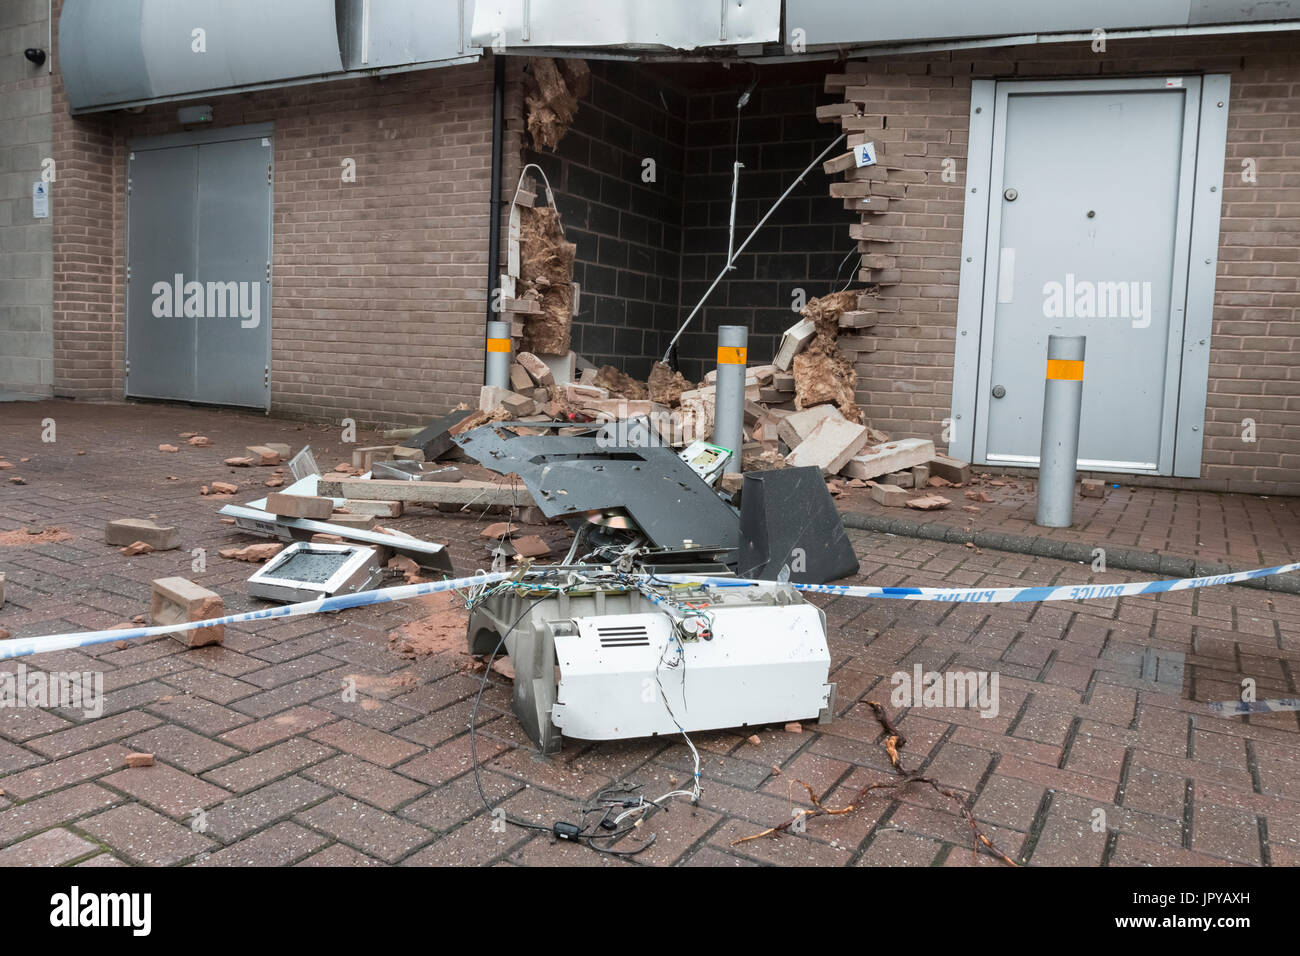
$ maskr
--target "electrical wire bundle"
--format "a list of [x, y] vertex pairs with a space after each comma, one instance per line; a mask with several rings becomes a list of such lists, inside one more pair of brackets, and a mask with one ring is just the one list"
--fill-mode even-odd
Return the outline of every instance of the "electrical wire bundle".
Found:
[[[500, 637], [486, 663], [471, 715], [470, 730], [471, 757], [476, 786], [485, 809], [493, 811], [483, 787], [476, 742], [477, 717], [492, 667], [507, 638], [539, 603], [555, 594], [598, 585], [613, 585], [639, 591], [668, 616], [673, 623], [672, 642], [664, 646], [655, 674], [662, 701], [692, 754], [694, 765], [691, 789], [675, 789], [651, 800], [637, 793], [641, 785], [627, 784], [606, 788], [596, 794], [594, 805], [582, 806], [577, 822], [559, 820], [549, 826], [505, 815], [501, 819], [516, 827], [551, 834], [553, 839], [582, 844], [601, 853], [616, 856], [636, 856], [654, 844], [658, 834], [651, 834], [639, 844], [622, 850], [613, 846], [627, 835], [637, 832], [651, 815], [667, 808], [667, 801], [682, 796], [697, 804], [702, 794], [700, 754], [673, 712], [661, 680], [662, 670], [682, 668], [683, 702], [685, 698], [685, 640], [712, 639], [712, 618], [701, 608], [681, 607], [661, 596], [645, 580], [607, 568], [560, 566], [531, 571], [526, 568], [519, 578], [477, 588], [466, 594], [466, 607], [472, 609], [498, 593], [509, 591], [538, 595], [528, 602]], [[677, 652], [674, 658], [667, 657], [670, 647]]]

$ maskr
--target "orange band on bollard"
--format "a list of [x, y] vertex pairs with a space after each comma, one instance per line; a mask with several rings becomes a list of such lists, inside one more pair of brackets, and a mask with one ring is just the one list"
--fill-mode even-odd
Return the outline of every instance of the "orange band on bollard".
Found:
[[746, 364], [747, 354], [747, 348], [741, 347], [723, 347], [719, 346], [717, 350], [717, 364], [738, 364], [742, 365]]
[[1055, 380], [1082, 381], [1083, 377], [1084, 362], [1080, 360], [1054, 360], [1050, 359], [1047, 361], [1046, 380]]
[[486, 350], [489, 352], [503, 352], [508, 353], [511, 349], [511, 344], [510, 339], [506, 338], [496, 339], [488, 338]]

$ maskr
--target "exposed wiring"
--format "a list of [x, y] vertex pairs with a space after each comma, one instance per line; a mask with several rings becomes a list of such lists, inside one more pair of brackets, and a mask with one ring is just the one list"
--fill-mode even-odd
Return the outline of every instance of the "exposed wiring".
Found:
[[[538, 164], [530, 163], [525, 165], [521, 171], [517, 186], [511, 202], [512, 205], [516, 204], [524, 183], [527, 174], [530, 169], [535, 170], [541, 178], [545, 186], [548, 203], [552, 208], [556, 207], [554, 195], [545, 173]], [[564, 230], [563, 223], [560, 217], [556, 216], [561, 236], [564, 237]]]
[[[505, 591], [536, 593], [498, 639], [486, 663], [471, 713], [470, 732], [471, 756], [476, 787], [486, 810], [495, 813], [484, 789], [477, 754], [477, 724], [481, 703], [496, 659], [509, 636], [538, 604], [554, 594], [592, 586], [613, 586], [640, 593], [665, 614], [670, 623], [669, 640], [663, 645], [654, 676], [664, 708], [684, 739], [694, 761], [690, 789], [675, 789], [649, 800], [644, 795], [614, 799], [607, 795], [615, 788], [607, 788], [596, 795], [597, 806], [582, 808], [576, 824], [559, 821], [549, 826], [503, 814], [500, 818], [508, 824], [533, 831], [547, 833], [613, 856], [635, 856], [653, 844], [658, 835], [652, 833], [639, 846], [617, 850], [612, 845], [625, 836], [639, 830], [652, 813], [667, 809], [666, 802], [678, 796], [697, 804], [702, 797], [700, 753], [674, 712], [662, 679], [664, 670], [680, 670], [682, 703], [686, 701], [686, 641], [712, 640], [713, 617], [704, 609], [659, 595], [646, 579], [606, 568], [553, 568], [529, 573], [533, 580], [506, 581], [474, 589], [466, 593], [466, 607], [472, 609], [494, 595]], [[592, 826], [587, 819], [600, 810], [605, 811]], [[623, 785], [623, 794], [639, 789], [640, 785]], [[660, 588], [678, 588], [668, 582], [657, 582]], [[676, 650], [675, 656], [669, 659], [669, 649]], [[635, 554], [634, 545], [624, 549]]]
[[[658, 836], [652, 833], [642, 845], [623, 850], [601, 845], [594, 841], [612, 843], [634, 831], [635, 827], [618, 830], [616, 824], [610, 832], [599, 832], [599, 828], [607, 820], [612, 808], [608, 808], [594, 832], [586, 825], [586, 819], [595, 809], [583, 809], [578, 824], [565, 827], [560, 821], [550, 826], [516, 818], [504, 813], [500, 817], [505, 823], [532, 831], [551, 833], [555, 835], [565, 831], [568, 840], [585, 845], [598, 852], [615, 856], [634, 856], [649, 848]], [[477, 757], [476, 736], [477, 719], [483, 695], [496, 657], [505, 644], [505, 639], [536, 606], [548, 596], [544, 594], [529, 602], [498, 640], [487, 662], [471, 714], [470, 732], [471, 758], [476, 786], [484, 806], [490, 813], [494, 811], [483, 787], [479, 762]]]

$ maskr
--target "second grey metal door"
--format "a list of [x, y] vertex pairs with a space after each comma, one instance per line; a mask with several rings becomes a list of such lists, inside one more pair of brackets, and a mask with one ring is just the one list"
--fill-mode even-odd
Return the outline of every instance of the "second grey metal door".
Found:
[[188, 144], [179, 136], [133, 145], [129, 161], [127, 341], [127, 395], [259, 408], [269, 408], [270, 274], [272, 148], [268, 130], [205, 131]]

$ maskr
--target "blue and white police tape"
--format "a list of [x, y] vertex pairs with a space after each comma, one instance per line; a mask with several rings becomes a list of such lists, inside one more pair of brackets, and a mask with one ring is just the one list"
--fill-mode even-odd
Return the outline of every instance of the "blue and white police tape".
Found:
[[207, 620], [175, 624], [39, 636], [0, 641], [0, 660], [119, 641], [177, 633], [220, 625], [305, 615], [404, 600], [433, 593], [474, 588], [495, 583], [512, 577], [513, 573], [493, 572], [455, 579], [407, 585], [361, 592], [269, 608]]
[[[919, 588], [790, 583], [798, 591], [852, 597], [967, 603], [1000, 603], [1068, 601], [1121, 597], [1188, 590], [1228, 584], [1292, 572], [1300, 570], [1300, 562], [1278, 566], [1204, 577], [1115, 584], [1089, 584], [1046, 587], [970, 588]], [[679, 584], [702, 584], [714, 587], [741, 587], [774, 584], [770, 581], [678, 574], [658, 574], [652, 580]]]

